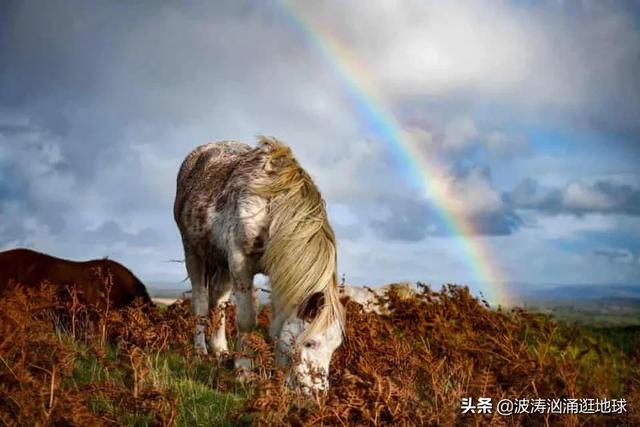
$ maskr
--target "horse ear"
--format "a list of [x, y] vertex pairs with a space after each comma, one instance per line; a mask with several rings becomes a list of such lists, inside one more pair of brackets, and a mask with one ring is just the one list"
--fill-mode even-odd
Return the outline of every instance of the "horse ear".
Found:
[[324, 294], [321, 292], [317, 292], [308, 297], [307, 300], [298, 308], [297, 316], [305, 321], [310, 322], [316, 318], [324, 304]]
[[258, 146], [261, 152], [267, 156], [264, 164], [264, 168], [268, 173], [288, 166], [295, 162], [290, 148], [272, 137], [268, 137], [260, 136], [258, 142]]
[[271, 137], [268, 137], [261, 135], [259, 136], [258, 137], [258, 148], [264, 153], [270, 153], [274, 151], [278, 145], [275, 139]]

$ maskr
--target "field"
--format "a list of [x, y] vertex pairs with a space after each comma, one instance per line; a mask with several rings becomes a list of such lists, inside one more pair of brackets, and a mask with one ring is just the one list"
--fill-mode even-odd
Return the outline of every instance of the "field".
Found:
[[[601, 327], [556, 322], [547, 315], [517, 310], [490, 309], [487, 304], [471, 296], [466, 288], [449, 286], [437, 293], [425, 288], [416, 298], [402, 299], [392, 293], [386, 296], [391, 312], [385, 316], [363, 312], [356, 303], [348, 303], [348, 320], [345, 343], [333, 357], [329, 393], [306, 398], [283, 386], [283, 373], [273, 367], [272, 347], [265, 333], [269, 320], [269, 306], [262, 310], [259, 329], [248, 341], [248, 352], [256, 364], [250, 380], [238, 382], [227, 360], [193, 354], [191, 340], [194, 323], [187, 302], [150, 309], [132, 307], [118, 311], [97, 312], [78, 303], [66, 304], [63, 315], [51, 292], [30, 293], [20, 290], [0, 303], [0, 423], [8, 425], [175, 425], [179, 426], [244, 425], [640, 425], [640, 329], [636, 326]], [[619, 414], [539, 414], [500, 416], [495, 412], [462, 414], [461, 403], [465, 397], [508, 398], [577, 398], [626, 399], [626, 410]], [[229, 307], [228, 326], [232, 328], [233, 307]]]

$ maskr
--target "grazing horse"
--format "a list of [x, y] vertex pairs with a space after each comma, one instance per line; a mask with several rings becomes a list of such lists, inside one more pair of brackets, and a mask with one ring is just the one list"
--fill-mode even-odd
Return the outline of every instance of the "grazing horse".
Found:
[[[145, 303], [151, 302], [144, 285], [134, 274], [121, 264], [108, 259], [101, 259], [79, 262], [58, 258], [28, 249], [14, 249], [0, 252], [0, 295], [8, 294], [14, 285], [20, 285], [26, 288], [36, 288], [46, 283], [53, 287], [59, 295], [64, 296], [66, 287], [76, 286], [80, 300], [88, 304], [104, 307], [107, 301], [111, 307], [119, 308], [132, 303], [135, 298], [139, 298]], [[110, 290], [107, 283], [111, 283]]]
[[388, 303], [384, 303], [381, 299], [391, 292], [395, 292], [400, 300], [408, 299], [416, 295], [416, 290], [408, 283], [395, 283], [373, 288], [365, 286], [343, 286], [339, 288], [341, 297], [346, 297], [362, 306], [365, 312], [373, 312], [379, 314], [389, 314], [389, 310]]
[[[261, 273], [270, 277], [273, 314], [270, 333], [276, 344], [276, 363], [282, 367], [289, 367], [289, 384], [296, 384], [306, 390], [327, 388], [329, 363], [333, 353], [342, 341], [344, 326], [344, 308], [340, 302], [337, 285], [335, 236], [327, 218], [324, 201], [311, 178], [295, 159], [290, 149], [273, 138], [260, 138], [256, 149], [240, 142], [226, 141], [199, 146], [185, 158], [178, 174], [174, 216], [182, 237], [187, 271], [192, 284], [192, 311], [198, 319], [195, 335], [195, 347], [206, 354], [205, 325], [209, 310], [217, 309], [234, 294], [239, 347], [242, 347], [242, 335], [256, 326], [257, 309], [253, 285], [254, 274]], [[208, 338], [210, 346], [215, 353], [228, 351], [224, 318]], [[236, 360], [236, 366], [246, 367], [246, 361]]]

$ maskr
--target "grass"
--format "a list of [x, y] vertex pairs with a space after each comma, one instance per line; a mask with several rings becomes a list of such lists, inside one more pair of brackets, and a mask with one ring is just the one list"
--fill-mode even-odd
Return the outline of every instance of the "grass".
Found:
[[587, 326], [614, 327], [617, 326], [640, 326], [640, 316], [636, 315], [623, 315], [611, 313], [587, 313], [577, 310], [563, 310], [559, 309], [553, 312], [553, 318], [561, 322], [570, 324], [575, 323]]
[[239, 409], [245, 399], [246, 391], [239, 385], [227, 392], [222, 392], [215, 389], [219, 375], [222, 371], [226, 374], [231, 374], [225, 368], [196, 359], [189, 364], [185, 363], [185, 357], [175, 353], [156, 353], [152, 358], [151, 364], [152, 368], [149, 375], [154, 383], [161, 388], [179, 397], [177, 426], [207, 426], [218, 425], [223, 426], [232, 425], [228, 419], [230, 414]]
[[[88, 347], [80, 342], [70, 339], [66, 339], [66, 345], [73, 349], [76, 353], [76, 357], [74, 361], [75, 366], [71, 380], [75, 386], [90, 384], [95, 382], [110, 381], [115, 381], [124, 384], [124, 377], [127, 373], [120, 369], [109, 369], [99, 362], [96, 356], [90, 353]], [[106, 361], [115, 362], [118, 360], [118, 351], [116, 347], [112, 346], [105, 346], [106, 352]]]
[[[216, 370], [225, 368], [216, 368], [209, 363], [196, 358], [190, 361], [180, 354], [169, 352], [159, 352], [147, 356], [150, 369], [145, 375], [144, 382], [168, 394], [178, 397], [176, 426], [230, 426], [229, 415], [240, 408], [246, 397], [247, 391], [240, 385], [227, 393], [215, 390]], [[108, 368], [92, 354], [87, 346], [72, 340], [67, 340], [67, 344], [77, 352], [72, 379], [66, 384], [71, 387], [103, 382], [114, 382], [121, 386], [126, 386], [127, 369], [116, 364]], [[117, 403], [99, 395], [91, 401], [91, 409], [98, 414], [110, 413], [118, 424], [136, 426], [148, 426], [153, 424], [153, 419], [145, 414], [132, 413], [118, 408]], [[118, 348], [112, 345], [107, 345], [105, 359], [110, 362], [118, 362]]]
[[10, 301], [0, 299], [0, 424], [35, 425], [227, 426], [238, 425], [437, 425], [499, 424], [512, 426], [529, 425], [640, 425], [638, 412], [617, 416], [497, 417], [477, 414], [467, 417], [460, 414], [461, 397], [555, 398], [559, 397], [628, 398], [631, 411], [640, 405], [640, 327], [623, 326], [607, 327], [561, 322], [543, 314], [489, 309], [462, 288], [451, 286], [439, 293], [428, 291], [410, 300], [389, 295], [390, 312], [386, 317], [364, 312], [354, 302], [347, 305], [348, 318], [345, 342], [333, 356], [329, 393], [309, 400], [285, 388], [282, 373], [273, 368], [272, 348], [264, 336], [269, 316], [262, 312], [260, 330], [244, 341], [257, 364], [252, 382], [240, 384], [225, 363], [214, 356], [194, 355], [191, 340], [194, 323], [187, 305], [181, 304], [149, 311], [134, 307], [97, 318], [97, 332], [74, 336], [53, 331], [49, 320], [39, 314], [51, 296], [17, 295]]
[[244, 399], [237, 395], [230, 393], [222, 393], [212, 389], [203, 383], [186, 378], [174, 378], [169, 381], [168, 385], [168, 389], [181, 397], [180, 403], [178, 407], [179, 416], [177, 420], [177, 426], [229, 426], [234, 425], [228, 419], [228, 415], [240, 408]]
[[640, 326], [613, 326], [609, 327], [595, 326], [584, 326], [584, 329], [595, 336], [600, 337], [607, 342], [623, 351], [627, 356], [632, 357], [637, 352], [640, 347]]

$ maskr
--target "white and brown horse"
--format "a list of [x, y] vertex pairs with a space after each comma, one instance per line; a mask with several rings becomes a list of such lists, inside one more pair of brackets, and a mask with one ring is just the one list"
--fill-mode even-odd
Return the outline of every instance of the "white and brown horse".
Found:
[[[187, 270], [193, 287], [192, 310], [199, 320], [195, 334], [195, 347], [206, 353], [205, 320], [210, 310], [218, 308], [228, 300], [232, 292], [236, 303], [236, 319], [240, 343], [243, 334], [256, 326], [256, 302], [254, 298], [253, 279], [258, 272], [269, 276], [272, 287], [273, 318], [270, 333], [276, 343], [276, 359], [280, 366], [290, 367], [289, 379], [305, 389], [325, 389], [328, 385], [328, 372], [331, 355], [342, 342], [344, 327], [344, 309], [339, 300], [336, 271], [336, 247], [334, 233], [328, 221], [324, 202], [312, 179], [294, 158], [289, 148], [274, 139], [260, 138], [257, 148], [238, 142], [226, 141], [199, 146], [185, 158], [178, 175], [174, 215], [182, 236]], [[215, 353], [228, 351], [223, 319], [218, 328], [208, 337], [209, 345]]]
[[341, 297], [346, 297], [358, 304], [361, 305], [365, 312], [373, 312], [379, 314], [389, 314], [389, 307], [387, 302], [384, 302], [384, 298], [391, 292], [395, 293], [399, 299], [403, 300], [416, 296], [416, 291], [412, 285], [406, 282], [402, 283], [395, 283], [377, 287], [359, 286], [341, 286], [339, 290]]

